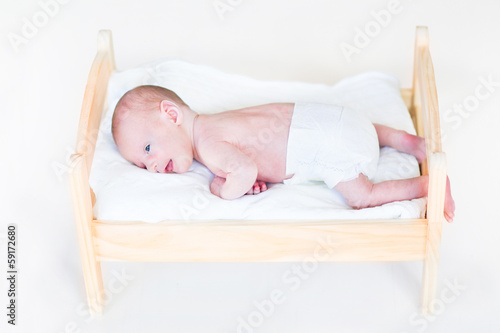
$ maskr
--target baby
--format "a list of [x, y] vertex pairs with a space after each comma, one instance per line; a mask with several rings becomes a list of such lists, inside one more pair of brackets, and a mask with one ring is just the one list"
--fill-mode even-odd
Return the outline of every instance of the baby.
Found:
[[[369, 180], [375, 173], [378, 161], [379, 146], [390, 146], [400, 151], [414, 155], [420, 163], [426, 158], [424, 139], [380, 124], [373, 124], [357, 111], [333, 105], [304, 103], [279, 103], [262, 105], [212, 114], [197, 114], [173, 91], [157, 86], [139, 86], [127, 92], [119, 101], [114, 112], [112, 123], [112, 134], [120, 153], [129, 161], [151, 172], [168, 173], [184, 173], [191, 167], [194, 158], [216, 174], [210, 186], [211, 193], [225, 199], [235, 199], [247, 194], [257, 194], [268, 189], [265, 183], [298, 183], [305, 180], [320, 179], [343, 195], [348, 205], [357, 209], [381, 205], [393, 201], [414, 199], [428, 195], [428, 175], [407, 179], [386, 181], [374, 184]], [[455, 206], [451, 194], [449, 179], [447, 181], [444, 215], [448, 222], [453, 222]]]

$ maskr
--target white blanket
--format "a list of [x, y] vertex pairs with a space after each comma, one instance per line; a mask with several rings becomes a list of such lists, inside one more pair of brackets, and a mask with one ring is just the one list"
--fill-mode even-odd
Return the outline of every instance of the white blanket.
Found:
[[[124, 93], [135, 86], [146, 84], [160, 85], [175, 91], [192, 109], [200, 113], [212, 113], [255, 105], [276, 102], [318, 102], [344, 105], [361, 110], [374, 122], [415, 133], [410, 116], [401, 98], [398, 81], [390, 75], [376, 72], [363, 73], [343, 80], [332, 86], [299, 82], [260, 81], [244, 76], [225, 73], [210, 67], [193, 64], [173, 59], [166, 59], [122, 72], [113, 72], [108, 89], [109, 108], [102, 120], [90, 177], [90, 184], [97, 197], [94, 214], [97, 219], [106, 220], [157, 222], [168, 220], [241, 219], [349, 219], [420, 218], [424, 216], [426, 202], [425, 198], [386, 204], [379, 207], [357, 210], [349, 208], [340, 194], [334, 190], [329, 190], [323, 182], [313, 182], [297, 185], [271, 184], [266, 192], [229, 201], [223, 200], [211, 194], [209, 188], [213, 175], [207, 168], [195, 161], [189, 172], [182, 174], [157, 174], [138, 168], [121, 157], [113, 141], [110, 130], [112, 113], [117, 102]], [[411, 178], [420, 175], [416, 158], [384, 146], [381, 151], [377, 173], [373, 181], [378, 182], [391, 179]]]

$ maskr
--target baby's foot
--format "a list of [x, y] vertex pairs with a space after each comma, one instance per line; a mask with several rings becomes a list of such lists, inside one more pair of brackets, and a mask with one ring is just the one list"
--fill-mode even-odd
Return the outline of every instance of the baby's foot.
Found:
[[401, 143], [403, 152], [411, 154], [417, 158], [419, 165], [426, 159], [426, 152], [425, 139], [421, 137], [417, 136], [404, 132], [401, 137]]
[[451, 188], [449, 179], [447, 176], [446, 190], [445, 194], [444, 213], [445, 218], [449, 223], [453, 222], [455, 208], [455, 204], [451, 194]]

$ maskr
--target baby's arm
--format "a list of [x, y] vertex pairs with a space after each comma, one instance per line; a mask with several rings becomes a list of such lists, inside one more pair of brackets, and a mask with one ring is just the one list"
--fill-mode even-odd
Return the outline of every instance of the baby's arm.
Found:
[[226, 142], [218, 142], [210, 145], [203, 155], [203, 159], [207, 167], [216, 174], [216, 176], [210, 186], [211, 193], [225, 199], [233, 199], [241, 197], [249, 191], [256, 181], [258, 172], [256, 165], [250, 157], [246, 155], [233, 145]]

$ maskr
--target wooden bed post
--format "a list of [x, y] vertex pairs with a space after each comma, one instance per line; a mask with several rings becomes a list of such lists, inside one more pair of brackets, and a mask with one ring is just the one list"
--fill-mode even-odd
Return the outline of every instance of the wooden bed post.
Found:
[[427, 234], [422, 284], [422, 312], [426, 315], [433, 313], [433, 303], [435, 299], [438, 276], [438, 269], [440, 253], [441, 236], [446, 185], [446, 155], [442, 152], [440, 124], [436, 85], [432, 62], [429, 51], [428, 27], [418, 26], [416, 32], [414, 75], [413, 87], [414, 91], [413, 106], [415, 110], [418, 135], [425, 136], [427, 156], [427, 160], [422, 165], [422, 174], [429, 174], [429, 182], [427, 212]]
[[93, 218], [91, 193], [88, 181], [88, 172], [85, 161], [85, 155], [73, 154], [71, 164], [70, 183], [76, 224], [81, 256], [88, 303], [91, 315], [101, 314], [104, 303], [104, 294], [103, 283], [100, 264], [97, 260], [91, 226]]
[[434, 313], [433, 304], [435, 300], [437, 286], [441, 239], [443, 216], [444, 203], [446, 186], [446, 158], [443, 152], [433, 153], [430, 159], [429, 188], [427, 214], [428, 223], [427, 230], [426, 250], [424, 262], [422, 284], [422, 295], [421, 299], [422, 311], [425, 316]]
[[94, 221], [93, 212], [94, 196], [89, 184], [89, 175], [94, 153], [101, 117], [105, 108], [107, 89], [109, 77], [115, 66], [112, 42], [111, 31], [100, 30], [98, 37], [98, 51], [91, 68], [82, 105], [76, 145], [76, 153], [72, 155], [69, 170], [70, 184], [76, 224], [88, 301], [91, 314], [101, 313], [105, 302], [103, 284], [100, 263], [97, 258], [92, 223]]

